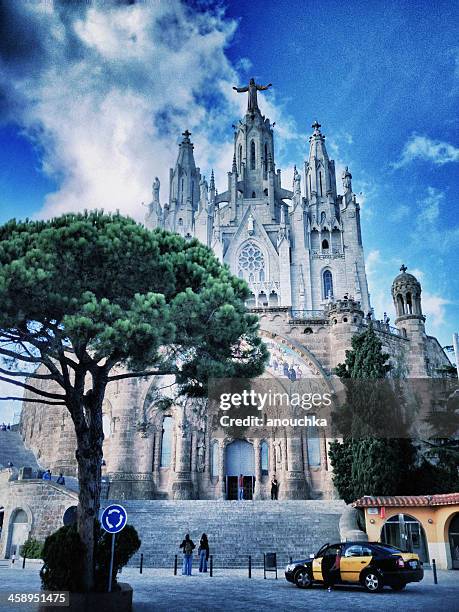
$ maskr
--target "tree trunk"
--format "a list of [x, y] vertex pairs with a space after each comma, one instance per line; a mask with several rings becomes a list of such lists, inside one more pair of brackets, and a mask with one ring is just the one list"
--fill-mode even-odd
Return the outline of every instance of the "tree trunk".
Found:
[[76, 458], [78, 465], [79, 493], [79, 501], [77, 517], [77, 524], [78, 532], [86, 549], [83, 582], [85, 591], [91, 591], [94, 586], [94, 533], [95, 521], [98, 517], [100, 507], [102, 450], [103, 439], [102, 418], [102, 404], [105, 391], [105, 385], [98, 385], [98, 389], [87, 392], [82, 403], [80, 414], [84, 416], [82, 420], [75, 421], [75, 428], [77, 440]]

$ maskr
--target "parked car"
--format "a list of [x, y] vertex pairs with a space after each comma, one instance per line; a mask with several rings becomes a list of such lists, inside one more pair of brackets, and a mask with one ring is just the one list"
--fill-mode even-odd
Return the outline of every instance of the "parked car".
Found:
[[348, 542], [335, 544], [326, 544], [314, 555], [309, 558], [292, 562], [286, 567], [285, 574], [286, 580], [293, 583], [300, 588], [307, 588], [316, 583], [328, 585], [341, 584], [360, 584], [369, 592], [378, 592], [386, 585], [395, 590], [401, 590], [410, 582], [418, 582], [422, 580], [424, 575], [422, 564], [417, 554], [405, 552], [388, 544], [368, 542]]

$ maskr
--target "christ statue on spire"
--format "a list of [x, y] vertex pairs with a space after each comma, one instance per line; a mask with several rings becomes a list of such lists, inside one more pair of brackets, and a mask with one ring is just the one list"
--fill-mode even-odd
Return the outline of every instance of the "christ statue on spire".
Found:
[[272, 85], [271, 83], [265, 86], [257, 84], [256, 83], [254, 78], [251, 78], [248, 86], [242, 87], [232, 87], [239, 93], [248, 92], [248, 112], [254, 112], [258, 110], [257, 95], [257, 91], [261, 91], [269, 89]]

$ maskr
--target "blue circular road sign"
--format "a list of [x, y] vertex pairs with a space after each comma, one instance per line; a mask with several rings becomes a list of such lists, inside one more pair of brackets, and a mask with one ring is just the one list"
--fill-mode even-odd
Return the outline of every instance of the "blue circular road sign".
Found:
[[118, 532], [122, 530], [125, 526], [127, 521], [127, 512], [121, 505], [113, 504], [104, 509], [101, 518], [101, 525], [105, 531], [113, 534]]

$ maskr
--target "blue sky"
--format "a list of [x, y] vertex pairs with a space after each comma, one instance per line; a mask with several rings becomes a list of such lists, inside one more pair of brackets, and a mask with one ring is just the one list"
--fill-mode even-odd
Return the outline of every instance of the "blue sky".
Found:
[[[326, 136], [329, 153], [339, 169], [348, 164], [353, 174], [353, 187], [362, 205], [362, 224], [371, 296], [378, 317], [386, 309], [393, 318], [389, 287], [402, 262], [421, 280], [428, 332], [437, 336], [443, 345], [450, 344], [452, 332], [459, 330], [459, 217], [457, 197], [459, 178], [458, 98], [459, 90], [459, 13], [456, 1], [408, 2], [272, 1], [260, 2], [145, 2], [131, 6], [121, 3], [7, 3], [2, 8], [0, 50], [0, 223], [12, 217], [47, 217], [64, 211], [95, 207], [120, 210], [141, 220], [155, 174], [167, 185], [168, 167], [174, 163], [177, 143], [184, 128], [192, 130], [196, 161], [207, 175], [213, 166], [222, 191], [231, 161], [231, 125], [244, 110], [245, 100], [233, 92], [232, 85], [243, 85], [251, 75], [274, 86], [260, 101], [263, 112], [276, 122], [277, 166], [282, 168], [287, 188], [295, 162], [299, 167], [307, 155], [311, 122], [317, 117]], [[167, 189], [161, 188], [161, 202], [167, 201]]]

